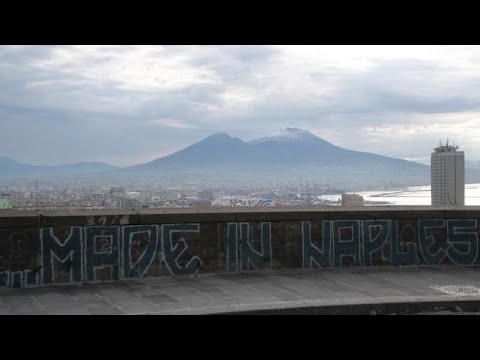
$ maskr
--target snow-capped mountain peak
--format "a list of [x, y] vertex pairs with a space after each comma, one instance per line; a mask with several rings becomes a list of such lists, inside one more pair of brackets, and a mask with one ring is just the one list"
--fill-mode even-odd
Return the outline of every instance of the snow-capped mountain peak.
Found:
[[267, 137], [262, 138], [251, 141], [252, 144], [267, 142], [294, 143], [304, 143], [308, 142], [322, 140], [316, 136], [308, 131], [296, 128], [288, 128], [288, 127], [276, 131], [271, 135]]
[[307, 131], [301, 129], [295, 128], [290, 128], [286, 127], [288, 128], [281, 129], [274, 132], [269, 138], [271, 139], [280, 140], [297, 141], [308, 140], [316, 136]]

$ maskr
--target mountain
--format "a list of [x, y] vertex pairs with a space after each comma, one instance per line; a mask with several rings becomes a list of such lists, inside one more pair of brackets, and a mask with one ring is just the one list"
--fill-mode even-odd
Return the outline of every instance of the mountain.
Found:
[[[247, 142], [224, 133], [212, 135], [196, 143], [167, 156], [145, 163], [123, 168], [119, 168], [103, 163], [82, 163], [54, 166], [46, 166], [22, 164], [8, 158], [0, 158], [0, 176], [82, 175], [82, 181], [89, 179], [106, 184], [117, 184], [162, 183], [180, 187], [187, 184], [191, 185], [212, 187], [217, 185], [234, 187], [243, 186], [256, 187], [277, 184], [298, 184], [306, 181], [317, 184], [350, 190], [359, 190], [426, 185], [430, 184], [430, 166], [410, 161], [339, 147], [307, 131], [294, 128], [286, 128], [275, 132], [272, 135]], [[466, 183], [480, 183], [480, 169], [470, 169], [466, 166]]]
[[126, 169], [134, 171], [138, 171], [153, 169], [177, 169], [194, 168], [200, 166], [222, 166], [230, 164], [234, 161], [244, 161], [251, 153], [250, 148], [247, 143], [237, 138], [232, 137], [223, 133], [212, 135], [199, 142], [165, 157], [157, 159], [147, 163], [133, 166]]
[[307, 131], [294, 128], [287, 128], [276, 132], [270, 136], [246, 142], [225, 134], [216, 134], [172, 154], [144, 164], [137, 165], [119, 170], [123, 173], [138, 174], [146, 174], [168, 178], [185, 179], [191, 181], [228, 184], [239, 183], [298, 182], [301, 178], [310, 179], [317, 183], [327, 183], [356, 188], [365, 188], [365, 186], [402, 185], [424, 185], [430, 183], [430, 167], [419, 163], [358, 151], [354, 151], [339, 147]]
[[101, 162], [82, 162], [71, 164], [58, 165], [54, 166], [40, 165], [23, 164], [7, 157], [0, 157], [0, 176], [48, 176], [64, 176], [68, 175], [91, 174], [112, 170], [118, 167]]

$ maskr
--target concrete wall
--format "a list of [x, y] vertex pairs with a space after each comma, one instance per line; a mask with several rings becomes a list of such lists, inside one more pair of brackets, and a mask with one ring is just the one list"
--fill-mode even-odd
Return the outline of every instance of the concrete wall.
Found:
[[198, 210], [184, 209], [156, 211], [149, 210], [116, 212], [110, 211], [24, 213], [5, 211], [0, 213], [0, 287], [18, 287], [70, 282], [106, 280], [148, 276], [192, 275], [199, 273], [217, 273], [290, 268], [365, 266], [393, 265], [397, 266], [453, 264], [464, 265], [479, 264], [478, 247], [480, 208], [470, 207], [457, 210], [408, 207], [404, 208], [367, 208], [353, 209], [265, 210], [223, 209]]

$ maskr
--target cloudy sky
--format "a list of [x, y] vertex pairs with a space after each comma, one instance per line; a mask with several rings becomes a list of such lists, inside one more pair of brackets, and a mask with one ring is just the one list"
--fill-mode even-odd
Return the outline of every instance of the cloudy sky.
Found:
[[102, 161], [121, 166], [149, 161], [168, 154], [214, 133], [223, 132], [247, 140], [265, 136], [281, 128], [294, 127], [305, 129], [339, 146], [424, 162], [440, 139], [448, 138], [459, 144], [469, 160], [480, 160], [480, 46], [416, 46], [0, 46], [0, 155], [33, 164], [58, 164], [85, 161]]

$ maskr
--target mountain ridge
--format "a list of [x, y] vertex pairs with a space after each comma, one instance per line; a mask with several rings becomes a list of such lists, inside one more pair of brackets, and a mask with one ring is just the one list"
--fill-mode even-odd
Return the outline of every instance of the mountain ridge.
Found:
[[[103, 163], [81, 163], [62, 165], [52, 167], [31, 165], [29, 176], [36, 170], [46, 172], [54, 170], [60, 174], [85, 174], [117, 180], [148, 177], [173, 183], [186, 183], [204, 185], [256, 185], [278, 183], [297, 183], [302, 178], [315, 179], [315, 183], [334, 184], [348, 188], [355, 189], [388, 186], [416, 186], [430, 184], [430, 166], [402, 159], [339, 147], [305, 130], [294, 128], [285, 128], [275, 132], [271, 135], [249, 141], [244, 141], [225, 133], [216, 133], [171, 154], [143, 163], [125, 167], [117, 167]], [[22, 165], [9, 158], [0, 157], [0, 175], [6, 175], [1, 166], [10, 166], [12, 172], [20, 172]], [[466, 169], [466, 182], [480, 182], [480, 169]]]
[[[159, 164], [163, 161], [174, 158], [192, 151], [198, 152], [198, 150], [213, 147], [217, 150], [218, 144], [227, 145], [234, 145], [245, 150], [248, 155], [254, 155], [260, 156], [259, 151], [271, 150], [294, 154], [298, 156], [298, 148], [302, 151], [312, 150], [312, 143], [320, 147], [323, 152], [321, 155], [334, 155], [337, 157], [348, 155], [353, 153], [372, 156], [378, 159], [389, 159], [427, 167], [429, 166], [411, 161], [360, 151], [342, 148], [331, 143], [307, 131], [296, 128], [286, 128], [275, 132], [270, 136], [249, 141], [245, 141], [229, 135], [225, 133], [219, 133], [211, 135], [198, 142], [184, 148], [166, 156], [141, 164], [133, 165], [122, 169], [134, 168], [138, 168], [155, 164]], [[278, 157], [279, 153], [269, 154]], [[283, 157], [280, 161], [286, 161]], [[304, 159], [309, 157], [302, 156]], [[311, 155], [317, 156], [316, 153]], [[297, 156], [294, 160], [298, 160]], [[271, 149], [264, 149], [268, 147]]]
[[21, 163], [11, 158], [4, 156], [0, 156], [0, 176], [34, 176], [53, 175], [58, 176], [67, 175], [88, 174], [117, 169], [119, 167], [102, 162], [79, 162], [67, 164], [53, 165], [36, 165], [25, 163]]
[[307, 131], [296, 128], [286, 128], [275, 132], [270, 136], [252, 140], [247, 142], [224, 133], [214, 134], [200, 141], [169, 155], [141, 164], [116, 170], [121, 173], [142, 174], [169, 177], [183, 177], [192, 181], [220, 183], [255, 183], [261, 181], [271, 182], [279, 179], [289, 182], [298, 181], [298, 177], [310, 177], [322, 182], [334, 182], [359, 186], [371, 183], [373, 178], [379, 184], [396, 182], [403, 177], [407, 177], [405, 184], [421, 185], [429, 182], [430, 166], [409, 161], [366, 152], [345, 149], [335, 145]]

